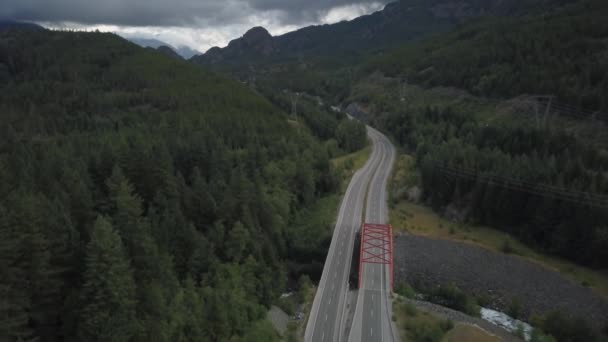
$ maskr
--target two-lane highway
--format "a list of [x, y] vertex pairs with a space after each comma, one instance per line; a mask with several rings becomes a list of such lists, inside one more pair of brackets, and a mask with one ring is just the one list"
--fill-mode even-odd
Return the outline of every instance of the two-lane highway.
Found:
[[[368, 135], [373, 144], [373, 149], [369, 159], [363, 168], [356, 172], [348, 186], [341, 205], [332, 240], [316, 296], [315, 296], [306, 328], [305, 337], [306, 342], [345, 341], [348, 336], [343, 336], [345, 329], [346, 300], [348, 292], [348, 280], [355, 236], [361, 227], [364, 207], [367, 218], [376, 214], [378, 219], [386, 219], [385, 185], [394, 159], [394, 149], [386, 137], [368, 126]], [[388, 272], [378, 268], [377, 275], [368, 277], [375, 283], [377, 280], [379, 288], [389, 289], [385, 279]], [[388, 324], [388, 328], [382, 326], [382, 319], [370, 329], [380, 334], [382, 330], [386, 330], [383, 334], [390, 336], [390, 320], [384, 323]], [[373, 310], [391, 310], [380, 301], [380, 294], [389, 294], [385, 291], [378, 290], [378, 308]], [[354, 331], [362, 332], [360, 326], [364, 320], [354, 320], [351, 331], [351, 337]], [[360, 293], [358, 300], [357, 309], [362, 305], [358, 302], [362, 299]], [[370, 195], [377, 200], [370, 200]], [[386, 342], [394, 340], [386, 338]], [[371, 339], [376, 342], [380, 339]], [[367, 195], [367, 206], [365, 201]]]

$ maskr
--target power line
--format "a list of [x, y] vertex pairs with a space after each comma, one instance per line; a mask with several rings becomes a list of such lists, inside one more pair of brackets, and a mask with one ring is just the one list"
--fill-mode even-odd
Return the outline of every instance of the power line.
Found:
[[553, 186], [521, 180], [509, 177], [488, 173], [482, 173], [476, 170], [467, 168], [450, 166], [443, 162], [435, 160], [430, 161], [434, 168], [445, 174], [476, 181], [480, 181], [485, 183], [519, 191], [525, 192], [544, 197], [548, 197], [569, 202], [601, 208], [608, 208], [608, 196], [579, 191], [575, 191]]

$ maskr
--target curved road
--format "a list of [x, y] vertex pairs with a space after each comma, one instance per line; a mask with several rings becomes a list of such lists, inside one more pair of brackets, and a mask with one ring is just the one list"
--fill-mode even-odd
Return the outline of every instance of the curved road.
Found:
[[[387, 220], [386, 199], [386, 184], [394, 159], [394, 148], [388, 139], [376, 130], [368, 127], [368, 135], [373, 143], [373, 150], [366, 164], [354, 174], [342, 201], [328, 254], [306, 328], [305, 335], [305, 342], [343, 341], [348, 338], [344, 335], [346, 320], [345, 314], [348, 290], [348, 279], [352, 258], [355, 236], [361, 228], [364, 209], [366, 222], [383, 223]], [[355, 316], [348, 340], [357, 341], [393, 341], [391, 327], [388, 273], [388, 267], [373, 265], [365, 265], [363, 270], [362, 287], [367, 290], [360, 291], [357, 301]], [[372, 332], [370, 338], [363, 333], [367, 330]], [[376, 335], [372, 335], [375, 329]]]
[[[392, 307], [390, 297], [390, 265], [374, 264], [362, 264], [361, 286], [359, 290], [353, 323], [348, 341], [357, 342], [361, 341], [368, 342], [376, 342], [394, 341], [398, 339], [393, 329], [391, 317]], [[367, 199], [365, 218], [367, 223], [383, 224], [388, 222], [388, 215], [386, 189], [387, 182], [395, 159], [395, 149], [388, 139], [380, 133], [372, 129], [372, 133], [377, 135], [376, 143], [379, 147], [382, 157], [380, 164], [370, 183]], [[370, 242], [383, 246], [383, 242], [379, 240], [375, 241]], [[381, 250], [377, 248], [374, 253], [381, 254]]]

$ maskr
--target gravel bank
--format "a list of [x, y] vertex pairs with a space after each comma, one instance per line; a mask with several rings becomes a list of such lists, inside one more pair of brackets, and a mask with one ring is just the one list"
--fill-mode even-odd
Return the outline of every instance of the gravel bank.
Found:
[[524, 318], [532, 314], [540, 314], [558, 309], [572, 316], [584, 318], [597, 329], [603, 328], [608, 322], [608, 302], [591, 290], [563, 277], [555, 272], [517, 257], [493, 252], [479, 247], [447, 240], [434, 239], [408, 234], [402, 234], [395, 237], [394, 241], [395, 283], [404, 282], [434, 285], [453, 283], [469, 294], [475, 296], [486, 295], [490, 300], [490, 308], [505, 312], [514, 299], [521, 303]]

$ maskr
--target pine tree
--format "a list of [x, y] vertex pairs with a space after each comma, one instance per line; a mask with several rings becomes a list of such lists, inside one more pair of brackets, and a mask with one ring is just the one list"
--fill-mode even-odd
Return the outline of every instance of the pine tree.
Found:
[[241, 222], [236, 222], [232, 229], [228, 235], [228, 239], [226, 242], [226, 249], [227, 257], [232, 261], [236, 262], [240, 262], [244, 256], [250, 237], [249, 231], [245, 228]]
[[11, 228], [6, 220], [7, 214], [5, 210], [0, 205], [0, 340], [5, 341], [14, 341], [29, 340], [33, 338], [33, 333], [31, 329], [28, 325], [29, 318], [28, 313], [30, 306], [30, 299], [26, 289], [21, 282], [25, 277], [25, 271], [18, 263], [18, 259], [21, 254], [19, 250], [19, 232]]
[[79, 337], [86, 341], [128, 341], [133, 335], [136, 329], [135, 312], [135, 285], [132, 272], [119, 235], [114, 230], [109, 222], [104, 217], [99, 217], [95, 223], [89, 244], [87, 245], [86, 266], [82, 291], [82, 307], [79, 331]]

